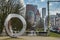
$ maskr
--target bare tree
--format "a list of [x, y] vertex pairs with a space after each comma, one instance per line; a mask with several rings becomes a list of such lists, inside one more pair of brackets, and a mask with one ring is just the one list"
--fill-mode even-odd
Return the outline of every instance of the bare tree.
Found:
[[5, 0], [0, 0], [0, 33], [1, 33], [4, 26], [3, 27], [4, 23], [4, 18], [6, 10], [5, 7], [6, 3]]
[[[1, 33], [4, 26], [4, 22], [8, 14], [9, 15], [11, 13], [16, 13], [22, 15], [24, 18], [25, 16], [25, 9], [24, 4], [22, 0], [0, 0], [0, 20], [1, 24], [0, 22], [1, 25], [0, 29], [1, 27]], [[18, 19], [18, 21], [19, 21], [19, 20]]]

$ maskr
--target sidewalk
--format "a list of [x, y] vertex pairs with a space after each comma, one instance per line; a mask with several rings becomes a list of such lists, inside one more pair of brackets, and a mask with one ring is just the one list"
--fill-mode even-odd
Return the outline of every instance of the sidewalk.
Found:
[[47, 37], [35, 36], [36, 37], [30, 36], [21, 36], [20, 38], [16, 38], [4, 37], [0, 37], [0, 40], [60, 40], [60, 38], [51, 37]]

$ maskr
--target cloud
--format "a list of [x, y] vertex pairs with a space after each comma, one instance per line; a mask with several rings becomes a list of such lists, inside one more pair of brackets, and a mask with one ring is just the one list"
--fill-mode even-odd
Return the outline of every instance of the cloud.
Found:
[[41, 2], [44, 2], [46, 0], [41, 0]]
[[31, 3], [35, 1], [36, 0], [29, 0], [27, 1]]
[[52, 6], [54, 4], [50, 3], [49, 2], [49, 6]]
[[26, 4], [30, 4], [28, 1]]
[[56, 13], [60, 13], [60, 11], [54, 10], [56, 11], [50, 11], [50, 15], [56, 15]]

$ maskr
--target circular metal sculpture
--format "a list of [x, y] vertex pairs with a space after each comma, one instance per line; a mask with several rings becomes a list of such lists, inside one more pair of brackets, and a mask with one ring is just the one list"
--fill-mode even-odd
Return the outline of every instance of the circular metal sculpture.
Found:
[[[4, 25], [9, 36], [14, 37], [18, 37], [24, 33], [26, 29], [26, 22], [24, 18], [20, 15], [16, 14], [9, 14], [5, 21]], [[8, 23], [10, 19], [11, 20], [13, 18], [17, 18], [22, 21], [23, 26], [21, 30], [22, 31], [20, 31], [17, 33], [13, 33], [12, 26], [11, 26], [7, 25], [10, 23]], [[7, 27], [9, 26], [9, 28]]]

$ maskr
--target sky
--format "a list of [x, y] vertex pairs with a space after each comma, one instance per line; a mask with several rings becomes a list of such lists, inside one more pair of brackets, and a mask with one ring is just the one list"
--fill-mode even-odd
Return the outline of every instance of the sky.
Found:
[[[42, 15], [42, 8], [46, 8], [47, 11], [47, 2], [48, 0], [28, 0], [24, 0], [25, 4], [31, 4], [39, 6], [38, 7], [38, 9], [41, 15]], [[50, 14], [51, 15], [56, 15], [56, 13], [60, 13], [60, 2], [50, 2], [49, 4], [49, 8], [50, 12], [49, 10]], [[48, 1], [60, 1], [58, 0], [50, 0]], [[46, 14], [47, 14], [47, 13], [46, 12]]]

